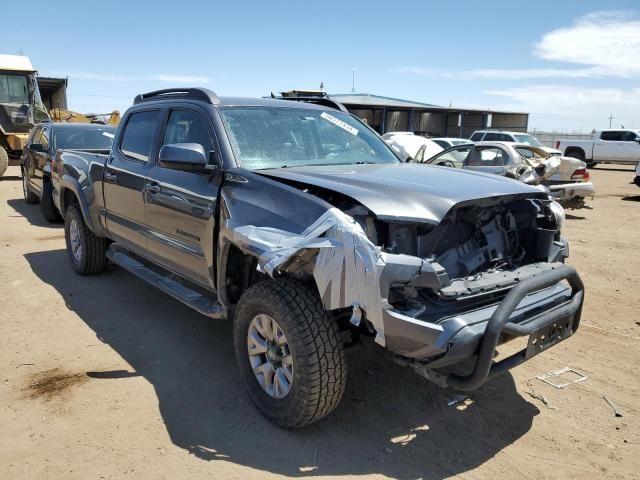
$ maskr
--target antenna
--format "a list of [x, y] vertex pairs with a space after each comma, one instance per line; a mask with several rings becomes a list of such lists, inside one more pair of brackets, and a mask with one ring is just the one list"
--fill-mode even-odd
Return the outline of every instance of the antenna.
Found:
[[356, 68], [354, 67], [352, 71], [352, 88], [351, 93], [354, 94], [356, 93], [355, 84], [355, 78]]

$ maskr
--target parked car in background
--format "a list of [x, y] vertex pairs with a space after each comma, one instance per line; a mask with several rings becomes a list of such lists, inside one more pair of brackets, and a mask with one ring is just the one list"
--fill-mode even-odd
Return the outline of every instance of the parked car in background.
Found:
[[387, 138], [382, 137], [385, 141], [404, 162], [415, 158], [419, 151], [423, 152], [423, 156], [433, 156], [444, 149], [437, 143], [432, 140], [425, 137], [413, 134], [408, 134], [404, 131], [399, 134], [388, 135]]
[[431, 138], [431, 140], [438, 144], [444, 149], [459, 145], [470, 143], [469, 139], [458, 138], [444, 137], [440, 137], [436, 138]]
[[406, 131], [398, 131], [394, 132], [388, 132], [382, 135], [382, 139], [386, 141], [387, 140], [394, 136], [405, 135], [412, 136], [416, 135], [412, 132]]
[[470, 139], [473, 142], [488, 141], [511, 142], [521, 144], [525, 144], [541, 148], [551, 155], [560, 155], [562, 152], [556, 148], [546, 147], [536, 138], [528, 133], [522, 132], [505, 131], [495, 130], [478, 130], [473, 133]]
[[640, 186], [640, 162], [636, 165], [634, 182], [639, 188]]
[[27, 203], [39, 203], [43, 215], [48, 222], [60, 221], [61, 217], [53, 202], [51, 177], [51, 163], [57, 151], [62, 149], [79, 150], [87, 152], [106, 153], [110, 151], [115, 131], [114, 127], [96, 124], [62, 123], [45, 122], [36, 125], [31, 132], [21, 158], [22, 183], [24, 197]]
[[[80, 276], [101, 273], [109, 260], [210, 318], [233, 320], [233, 341], [239, 372], [255, 405], [267, 417], [282, 427], [303, 427], [329, 414], [340, 403], [348, 377], [344, 348], [359, 342], [376, 342], [402, 364], [442, 386], [467, 391], [569, 338], [579, 326], [585, 289], [575, 269], [563, 264], [570, 251], [562, 232], [564, 209], [538, 189], [505, 178], [401, 162], [380, 137], [353, 115], [325, 106], [270, 99], [222, 98], [203, 88], [162, 90], [137, 96], [119, 127], [110, 154], [58, 150], [52, 170], [56, 205], [65, 216], [65, 237], [70, 265]], [[506, 358], [496, 358], [496, 347], [519, 337], [528, 339], [528, 345]], [[103, 295], [95, 281], [95, 295]]]
[[577, 158], [585, 162], [590, 169], [598, 163], [637, 164], [640, 160], [640, 130], [622, 129], [611, 129], [596, 132], [591, 140], [581, 140], [561, 139], [556, 142], [556, 147], [566, 156]]
[[530, 184], [539, 184], [548, 188], [552, 197], [566, 208], [582, 208], [586, 198], [594, 198], [596, 189], [589, 180], [589, 173], [584, 162], [574, 158], [549, 155], [544, 149], [530, 145], [507, 142], [481, 142], [476, 144], [469, 144], [453, 147], [425, 160], [419, 153], [415, 161], [426, 164], [453, 167], [500, 175], [520, 180]]

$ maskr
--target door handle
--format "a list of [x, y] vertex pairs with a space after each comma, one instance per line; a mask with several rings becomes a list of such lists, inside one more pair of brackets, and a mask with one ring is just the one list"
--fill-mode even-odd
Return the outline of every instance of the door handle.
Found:
[[114, 174], [110, 174], [109, 172], [105, 172], [104, 175], [104, 180], [111, 183], [116, 183], [117, 179], [117, 176]]
[[151, 193], [156, 193], [160, 192], [161, 189], [159, 185], [155, 183], [146, 183], [144, 187], [145, 190]]

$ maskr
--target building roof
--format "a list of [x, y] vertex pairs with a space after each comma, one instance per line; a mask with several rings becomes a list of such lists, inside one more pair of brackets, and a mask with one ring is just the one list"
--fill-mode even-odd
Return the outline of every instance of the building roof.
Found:
[[423, 110], [432, 110], [457, 113], [459, 112], [492, 113], [511, 114], [528, 115], [527, 112], [504, 111], [498, 110], [458, 107], [452, 106], [448, 107], [432, 104], [400, 99], [395, 98], [364, 93], [355, 94], [354, 92], [349, 94], [332, 94], [328, 95], [331, 100], [350, 106], [366, 106], [377, 107], [410, 109]]
[[418, 102], [364, 93], [357, 94], [353, 93], [351, 94], [330, 94], [329, 98], [340, 103], [354, 105], [366, 105], [390, 107], [415, 108], [444, 108], [437, 105]]
[[29, 57], [20, 55], [12, 55], [0, 54], [0, 70], [11, 71], [36, 72], [32, 65]]

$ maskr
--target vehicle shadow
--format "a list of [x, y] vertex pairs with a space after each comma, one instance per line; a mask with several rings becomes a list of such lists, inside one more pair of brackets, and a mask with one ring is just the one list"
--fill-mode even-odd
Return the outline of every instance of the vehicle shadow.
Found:
[[16, 198], [7, 200], [7, 204], [13, 208], [18, 214], [26, 218], [29, 222], [32, 225], [40, 227], [53, 228], [60, 228], [64, 225], [62, 222], [58, 223], [50, 223], [43, 217], [38, 204], [27, 204], [23, 198]]
[[629, 196], [625, 196], [620, 199], [624, 201], [629, 201], [640, 202], [640, 195], [633, 195]]
[[22, 177], [20, 176], [6, 175], [0, 177], [0, 182], [5, 181], [21, 181], [22, 179]]
[[344, 401], [331, 416], [309, 427], [294, 431], [277, 428], [261, 416], [250, 402], [238, 375], [233, 355], [231, 322], [207, 319], [113, 265], [101, 276], [80, 278], [72, 273], [64, 249], [25, 254], [33, 271], [41, 280], [57, 289], [69, 308], [79, 316], [101, 341], [113, 348], [135, 371], [94, 372], [88, 363], [87, 370], [93, 382], [141, 375], [153, 385], [157, 394], [161, 415], [173, 443], [205, 461], [223, 460], [256, 469], [287, 476], [361, 475], [374, 473], [396, 478], [445, 478], [474, 469], [528, 432], [539, 410], [518, 395], [511, 374], [502, 375], [470, 395], [469, 404], [446, 405], [452, 392], [439, 389], [408, 369], [392, 363], [389, 359], [358, 347], [348, 352], [350, 376]]
[[599, 164], [594, 167], [590, 167], [589, 170], [604, 171], [631, 172], [635, 169], [635, 165], [627, 165], [625, 169], [623, 165], [615, 165]]
[[584, 216], [580, 216], [567, 213], [565, 213], [565, 216], [567, 220], [584, 220], [587, 218]]

